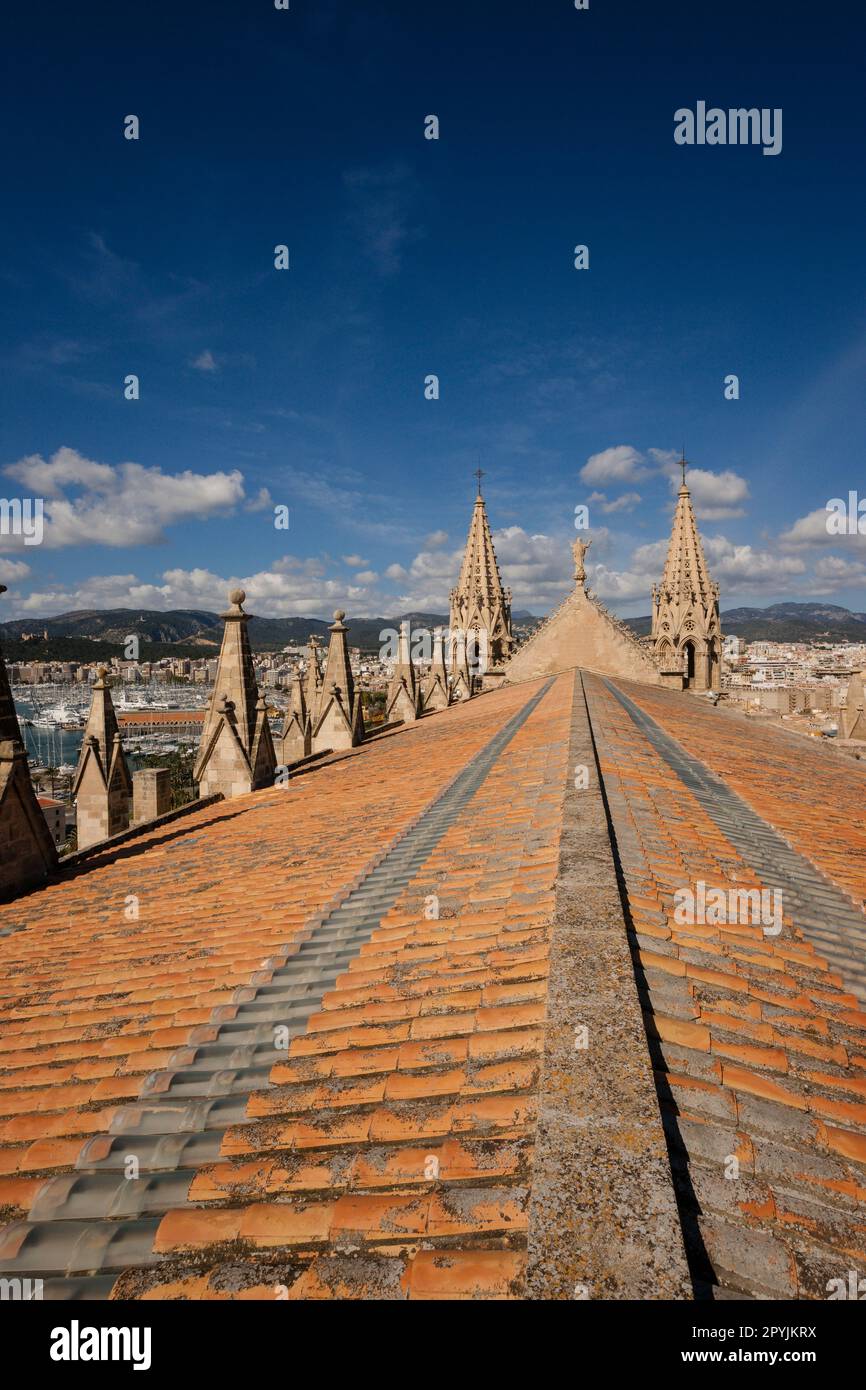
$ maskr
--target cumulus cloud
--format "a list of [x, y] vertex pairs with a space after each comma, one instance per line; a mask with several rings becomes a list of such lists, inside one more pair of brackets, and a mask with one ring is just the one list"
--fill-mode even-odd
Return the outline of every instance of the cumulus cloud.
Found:
[[368, 563], [366, 559], [356, 554], [351, 555], [346, 555], [342, 556], [342, 561], [346, 566], [359, 568], [364, 567]]
[[[666, 476], [673, 491], [677, 490], [681, 482], [679, 455], [673, 450], [650, 448], [645, 455], [631, 445], [617, 445], [591, 456], [580, 472], [580, 478], [585, 483], [603, 486], [613, 484], [634, 482], [655, 475]], [[729, 468], [716, 473], [712, 470], [688, 467], [687, 479], [697, 517], [710, 520], [745, 515], [743, 504], [749, 497], [748, 485], [745, 479]], [[610, 501], [605, 492], [594, 492], [589, 500], [598, 504], [605, 513], [630, 510], [642, 500], [635, 491], [628, 491]]]
[[36, 590], [14, 606], [22, 617], [30, 614], [47, 615], [84, 608], [139, 608], [163, 611], [181, 608], [219, 612], [225, 609], [229, 590], [241, 586], [248, 594], [246, 607], [251, 613], [271, 617], [292, 615], [327, 617], [338, 607], [351, 608], [359, 615], [373, 613], [381, 609], [381, 598], [363, 586], [324, 576], [321, 562], [301, 560], [291, 566], [279, 561], [268, 569], [248, 574], [220, 574], [205, 568], [172, 568], [162, 573], [161, 582], [149, 583], [130, 573], [91, 577], [74, 584]]
[[[165, 539], [165, 528], [187, 519], [201, 520], [216, 514], [227, 513], [244, 500], [243, 476], [239, 470], [201, 474], [188, 470], [168, 474], [159, 467], [145, 467], [132, 461], [112, 466], [87, 459], [73, 449], [63, 446], [48, 461], [38, 454], [25, 457], [3, 471], [31, 496], [45, 498], [43, 548], [54, 549], [78, 545], [100, 545], [117, 548], [158, 543]], [[19, 548], [22, 538], [9, 536], [0, 540], [3, 549]]]
[[447, 543], [448, 537], [448, 532], [444, 530], [436, 530], [426, 537], [424, 544], [427, 549], [435, 549], [440, 547]]
[[[827, 593], [862, 580], [861, 567], [833, 561], [833, 557], [827, 557], [828, 565], [808, 567], [800, 557], [735, 542], [722, 535], [702, 536], [703, 548], [712, 578], [719, 583], [723, 605], [738, 596], [777, 595], [787, 593], [812, 594], [818, 588], [820, 592]], [[586, 564], [590, 585], [600, 598], [615, 605], [619, 603], [636, 612], [649, 612], [650, 587], [659, 580], [663, 572], [669, 542], [667, 537], [635, 547], [624, 569], [610, 568], [603, 564]]]
[[216, 373], [219, 369], [218, 363], [211, 350], [207, 349], [200, 353], [197, 357], [192, 360], [191, 366], [200, 371], [210, 373]]
[[268, 487], [261, 487], [255, 496], [247, 501], [244, 509], [249, 512], [256, 512], [265, 510], [273, 506], [273, 500]]
[[[732, 470], [724, 470], [717, 473], [710, 470], [689, 467], [687, 471], [686, 478], [695, 512], [699, 519], [714, 520], [745, 515], [745, 509], [741, 504], [749, 498], [748, 484], [744, 478]], [[673, 474], [669, 479], [672, 489], [677, 491], [681, 483], [681, 475]]]
[[596, 485], [615, 483], [633, 482], [647, 476], [651, 471], [643, 454], [630, 445], [620, 445], [608, 448], [598, 453], [591, 455], [580, 471], [580, 477], [583, 482]]
[[721, 535], [703, 537], [704, 551], [712, 574], [726, 595], [759, 591], [782, 592], [791, 587], [791, 582], [806, 574], [806, 565], [798, 557], [783, 555], [773, 550], [760, 550], [749, 544], [736, 543]]
[[26, 563], [22, 561], [6, 560], [0, 558], [0, 582], [14, 582], [25, 579], [30, 573], [30, 566]]
[[866, 560], [852, 560], [834, 555], [826, 555], [818, 558], [814, 563], [813, 572], [820, 581], [831, 584], [834, 589], [851, 586], [863, 586], [866, 582]]
[[610, 514], [622, 511], [630, 511], [642, 501], [641, 494], [631, 491], [622, 494], [614, 499], [608, 499], [605, 493], [593, 492], [587, 499], [588, 505], [596, 504], [604, 514]]
[[622, 571], [611, 570], [602, 564], [587, 567], [587, 574], [590, 588], [598, 597], [607, 602], [631, 603], [640, 599], [648, 610], [650, 600], [650, 586], [657, 575], [651, 577], [648, 573], [629, 569]]
[[[866, 548], [866, 534], [859, 532], [852, 534], [845, 533], [841, 534], [829, 532], [827, 528], [828, 520], [832, 514], [825, 506], [816, 509], [795, 521], [791, 527], [780, 535], [779, 542], [786, 549], [794, 550], [833, 546], [846, 549], [853, 548]], [[847, 505], [847, 499], [839, 499]], [[862, 512], [859, 519], [863, 519]]]

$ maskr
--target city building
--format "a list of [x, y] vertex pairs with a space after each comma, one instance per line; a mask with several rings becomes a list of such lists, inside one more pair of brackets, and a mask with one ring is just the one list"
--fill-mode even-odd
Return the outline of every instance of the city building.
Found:
[[39, 795], [37, 799], [39, 807], [42, 811], [55, 846], [59, 849], [65, 846], [67, 827], [67, 808], [63, 801], [50, 797]]

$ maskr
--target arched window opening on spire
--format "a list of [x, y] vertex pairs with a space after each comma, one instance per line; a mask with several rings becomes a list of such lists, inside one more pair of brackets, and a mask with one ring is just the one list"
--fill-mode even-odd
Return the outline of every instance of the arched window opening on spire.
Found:
[[683, 653], [685, 658], [684, 669], [685, 683], [687, 688], [695, 688], [696, 678], [696, 658], [695, 645], [693, 641], [689, 640], [684, 644]]

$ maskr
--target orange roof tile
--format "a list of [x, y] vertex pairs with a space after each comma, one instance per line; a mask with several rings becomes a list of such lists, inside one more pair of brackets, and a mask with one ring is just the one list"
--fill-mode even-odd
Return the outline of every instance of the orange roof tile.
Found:
[[[561, 951], [574, 892], [634, 949], [635, 980], [609, 969], [623, 1008], [643, 1004], [647, 1049], [638, 1057], [608, 1049], [570, 1056], [604, 1098], [607, 1078], [646, 1095], [667, 1132], [671, 1170], [637, 1183], [667, 1182], [697, 1292], [823, 1298], [827, 1279], [866, 1266], [866, 1010], [849, 944], [865, 889], [860, 829], [845, 821], [863, 791], [862, 774], [806, 745], [795, 760], [785, 739], [668, 692], [583, 678], [623, 890], [624, 922], [612, 870], [601, 888], [599, 858], [571, 859], [565, 891], [560, 876], [562, 839], [592, 813], [570, 797], [575, 728], [590, 738], [581, 680], [569, 674], [487, 694], [318, 766], [280, 787], [204, 807], [97, 854], [0, 910], [0, 1198], [7, 1224], [0, 1239], [0, 1265], [54, 1279], [60, 1292], [111, 1291], [112, 1298], [509, 1299], [528, 1295], [539, 1257], [532, 1235], [547, 1196], [538, 1164], [568, 1079], [558, 1064]], [[679, 921], [675, 894], [686, 885], [771, 889], [779, 831], [807, 893], [825, 892], [832, 939], [794, 893], [773, 936], [753, 922]], [[593, 1171], [602, 1204], [638, 1150], [626, 1116], [607, 1136], [586, 1090], [586, 1113], [568, 1115], [568, 1141]], [[747, 844], [722, 789], [745, 802], [769, 835]], [[623, 1240], [632, 1248], [651, 1237], [625, 1214]], [[581, 1192], [571, 1225], [578, 1239], [591, 1197]], [[603, 937], [586, 938], [602, 962], [613, 960]], [[856, 916], [839, 925], [837, 894]], [[619, 1217], [596, 1218], [610, 1241]]]

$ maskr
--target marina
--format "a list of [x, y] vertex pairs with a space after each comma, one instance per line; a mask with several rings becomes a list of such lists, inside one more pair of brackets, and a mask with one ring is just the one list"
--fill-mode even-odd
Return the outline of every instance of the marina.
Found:
[[[114, 704], [126, 752], [133, 766], [136, 758], [191, 751], [198, 743], [212, 689], [203, 685], [193, 688], [159, 681], [144, 686], [122, 687], [115, 693]], [[61, 778], [74, 775], [83, 740], [91, 698], [90, 686], [47, 683], [35, 686], [18, 684], [13, 686], [13, 696], [31, 767], [35, 773], [53, 771]]]
[[[21, 731], [33, 770], [55, 769], [61, 777], [74, 773], [84, 736], [91, 695], [89, 686], [46, 684], [35, 686], [18, 684], [12, 688]], [[194, 746], [198, 739], [210, 691], [205, 688], [192, 690], [155, 683], [148, 686], [121, 690], [114, 701], [126, 748], [131, 757], [176, 752]]]

